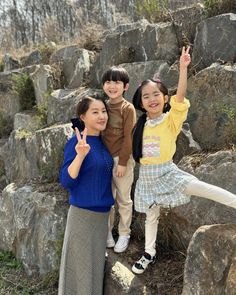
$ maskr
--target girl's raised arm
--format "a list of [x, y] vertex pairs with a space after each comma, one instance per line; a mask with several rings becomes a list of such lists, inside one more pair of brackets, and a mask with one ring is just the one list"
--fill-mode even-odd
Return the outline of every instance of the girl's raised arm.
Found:
[[186, 94], [187, 86], [187, 68], [191, 61], [191, 58], [189, 53], [190, 47], [188, 46], [187, 48], [183, 47], [179, 62], [179, 78], [176, 96], [176, 101], [179, 102], [183, 102], [184, 98]]

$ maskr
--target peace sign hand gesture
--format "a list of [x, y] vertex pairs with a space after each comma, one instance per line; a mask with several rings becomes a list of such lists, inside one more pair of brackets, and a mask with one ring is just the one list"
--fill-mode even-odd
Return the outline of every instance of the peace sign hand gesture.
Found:
[[191, 61], [191, 58], [189, 53], [190, 49], [190, 46], [187, 46], [187, 48], [184, 47], [182, 48], [182, 52], [180, 58], [180, 67], [187, 68]]
[[90, 149], [90, 145], [86, 143], [87, 133], [87, 128], [85, 128], [83, 132], [83, 136], [81, 137], [80, 133], [77, 127], [76, 126], [75, 131], [78, 142], [75, 147], [75, 149], [78, 155], [84, 158], [85, 158], [88, 153], [89, 153]]

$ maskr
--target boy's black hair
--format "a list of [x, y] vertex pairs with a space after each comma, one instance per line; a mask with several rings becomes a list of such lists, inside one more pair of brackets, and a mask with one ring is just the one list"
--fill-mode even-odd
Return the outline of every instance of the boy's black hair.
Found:
[[127, 71], [122, 67], [117, 66], [113, 66], [103, 73], [102, 78], [102, 84], [103, 86], [106, 81], [122, 81], [124, 84], [124, 86], [129, 83], [129, 76]]
[[[139, 86], [134, 94], [133, 99], [133, 104], [136, 109], [141, 111], [145, 113], [144, 114], [140, 116], [133, 130], [133, 139], [132, 143], [133, 157], [135, 161], [139, 163], [140, 162], [140, 158], [142, 158], [142, 151], [143, 131], [147, 116], [146, 111], [142, 106], [142, 100], [141, 102], [142, 94], [142, 88], [146, 85], [151, 82], [157, 83], [159, 89], [164, 95], [168, 95], [168, 90], [166, 86], [159, 80], [148, 79], [148, 80], [143, 81]], [[164, 107], [163, 112], [165, 113], [169, 111], [171, 107], [169, 103], [168, 102], [164, 104]]]

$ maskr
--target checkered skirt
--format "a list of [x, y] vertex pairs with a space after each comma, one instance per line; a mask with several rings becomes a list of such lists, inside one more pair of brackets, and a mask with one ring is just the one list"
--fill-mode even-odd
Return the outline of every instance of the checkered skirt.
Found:
[[139, 212], [146, 213], [148, 209], [155, 205], [159, 205], [163, 207], [174, 207], [188, 203], [190, 200], [190, 196], [183, 194], [187, 184], [192, 180], [196, 179], [196, 177], [188, 173], [183, 171], [176, 166], [172, 161], [170, 161], [163, 164], [140, 165], [139, 174], [139, 178], [136, 183], [135, 192], [135, 198], [134, 200], [135, 210]]

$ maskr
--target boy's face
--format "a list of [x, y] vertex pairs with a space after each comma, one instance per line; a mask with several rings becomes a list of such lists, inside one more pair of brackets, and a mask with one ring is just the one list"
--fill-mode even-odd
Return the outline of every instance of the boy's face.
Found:
[[118, 100], [123, 98], [123, 92], [128, 90], [129, 84], [127, 83], [124, 87], [124, 83], [121, 81], [106, 81], [103, 85], [103, 89], [106, 94], [109, 98], [111, 100]]

